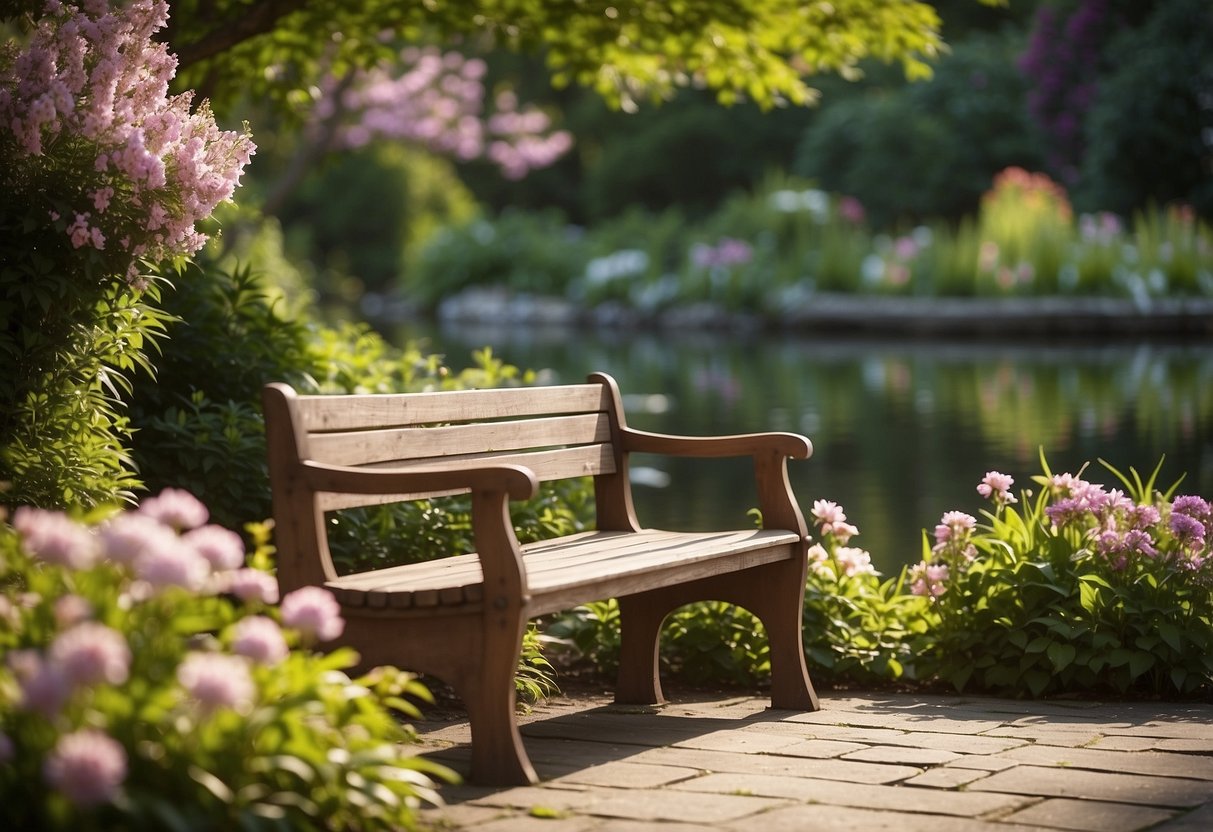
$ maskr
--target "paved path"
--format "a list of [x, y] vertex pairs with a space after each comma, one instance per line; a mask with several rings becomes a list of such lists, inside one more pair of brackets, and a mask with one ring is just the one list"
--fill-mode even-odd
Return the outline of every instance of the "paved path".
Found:
[[[441, 828], [473, 828], [480, 832], [583, 832], [743, 830], [896, 830], [900, 832], [1064, 830], [1202, 832], [1213, 830], [1213, 704], [1031, 702], [964, 696], [885, 694], [824, 696], [819, 713], [772, 711], [755, 697], [678, 698], [663, 708], [615, 707], [606, 695], [580, 694], [548, 701], [522, 720], [524, 741], [543, 782], [535, 787], [494, 789], [463, 785], [442, 787], [447, 806], [423, 812], [424, 820]], [[467, 774], [469, 732], [466, 722], [418, 722], [422, 742], [417, 751]]]

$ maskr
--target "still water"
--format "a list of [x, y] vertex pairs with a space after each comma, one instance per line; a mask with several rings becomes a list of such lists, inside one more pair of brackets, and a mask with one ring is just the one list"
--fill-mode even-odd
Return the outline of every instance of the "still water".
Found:
[[[838, 501], [861, 533], [852, 543], [869, 550], [877, 567], [887, 574], [919, 559], [922, 529], [932, 528], [942, 512], [956, 508], [976, 515], [985, 505], [974, 488], [988, 469], [1013, 475], [1016, 489], [1032, 486], [1042, 447], [1053, 472], [1076, 471], [1088, 461], [1087, 479], [1118, 486], [1099, 458], [1126, 472], [1131, 465], [1145, 476], [1165, 456], [1159, 483], [1165, 487], [1186, 473], [1180, 492], [1213, 497], [1213, 342], [1045, 342], [819, 339], [696, 333], [578, 332], [468, 327], [402, 331], [397, 340], [422, 339], [457, 369], [470, 363], [471, 351], [489, 345], [505, 362], [545, 372], [544, 383], [576, 382], [597, 369], [614, 375], [625, 395], [630, 425], [649, 430], [696, 435], [786, 429], [807, 435], [816, 447], [811, 460], [790, 462], [792, 486], [806, 512], [816, 498]], [[644, 525], [703, 529], [746, 522], [744, 510], [756, 504], [748, 463], [636, 457], [635, 504]]]

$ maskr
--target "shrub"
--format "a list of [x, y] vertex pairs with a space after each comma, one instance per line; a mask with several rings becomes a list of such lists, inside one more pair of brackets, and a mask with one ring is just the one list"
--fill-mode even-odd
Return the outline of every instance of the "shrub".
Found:
[[506, 211], [495, 221], [480, 220], [438, 232], [420, 252], [405, 287], [407, 299], [432, 309], [445, 297], [475, 286], [508, 286], [515, 291], [562, 296], [572, 278], [581, 273], [587, 258], [580, 231], [568, 225], [559, 214]]
[[[831, 682], [947, 684], [958, 689], [1017, 696], [1103, 693], [1184, 696], [1213, 694], [1213, 508], [1202, 497], [1155, 490], [1158, 469], [1145, 481], [1132, 468], [1127, 476], [1107, 466], [1125, 488], [1110, 490], [1070, 474], [1052, 475], [1042, 456], [1041, 493], [1011, 492], [1012, 478], [990, 471], [977, 489], [994, 505], [979, 519], [962, 511], [946, 511], [930, 538], [924, 533], [922, 562], [887, 581], [872, 569], [869, 553], [848, 544], [857, 531], [838, 504], [816, 500], [810, 513], [819, 540], [811, 546], [804, 614], [805, 654], [814, 675]], [[666, 670], [691, 680], [751, 684], [769, 674], [765, 638], [748, 612], [717, 603], [702, 603], [676, 610], [664, 626], [661, 657]], [[617, 665], [619, 613], [613, 601], [581, 606], [554, 619], [546, 632], [573, 646], [600, 670], [612, 670]]]
[[138, 484], [121, 446], [129, 435], [119, 401], [133, 371], [150, 367], [146, 351], [165, 326], [144, 272], [149, 265], [195, 252], [206, 238], [195, 227], [231, 195], [254, 148], [247, 135], [219, 131], [205, 104], [193, 108], [190, 95], [166, 95], [177, 62], [153, 36], [166, 24], [167, 4], [143, 0], [110, 10], [108, 4], [48, 4], [43, 12], [17, 18], [0, 53], [0, 182], [6, 197], [0, 205], [0, 307], [4, 312], [0, 349], [8, 368], [0, 384], [0, 480], [12, 480], [15, 498], [48, 506], [95, 505], [125, 496]]
[[952, 53], [941, 58], [930, 83], [904, 84], [889, 88], [873, 84], [859, 93], [824, 101], [821, 112], [804, 133], [791, 170], [814, 181], [827, 190], [851, 194], [863, 202], [875, 227], [888, 230], [904, 223], [918, 223], [934, 217], [954, 221], [974, 210], [993, 173], [1011, 165], [1037, 168], [1043, 161], [1039, 142], [1024, 108], [1025, 85], [1012, 60], [1022, 47], [1022, 36], [1010, 30], [999, 35], [979, 34], [958, 43]]
[[416, 716], [411, 700], [429, 696], [413, 677], [387, 667], [354, 681], [345, 672], [357, 659], [348, 649], [321, 656], [309, 647], [337, 635], [343, 625], [331, 594], [311, 587], [278, 600], [276, 582], [268, 572], [267, 528], [253, 529], [258, 545], [247, 561], [239, 535], [206, 523], [206, 508], [183, 491], [165, 491], [135, 511], [77, 522], [62, 514], [22, 507], [0, 531], [0, 654], [0, 813], [6, 828], [53, 829], [207, 828], [412, 829], [419, 802], [435, 800], [432, 778], [450, 774], [399, 747], [412, 733], [388, 708]]
[[1127, 476], [1107, 466], [1124, 487], [1110, 490], [1071, 474], [1052, 475], [1042, 456], [1043, 474], [1032, 479], [1042, 488], [1037, 495], [1026, 489], [1017, 497], [1009, 490], [1011, 479], [991, 471], [978, 489], [994, 503], [980, 526], [971, 515], [950, 511], [936, 528], [933, 546], [924, 538], [924, 560], [915, 571], [914, 590], [933, 599], [929, 630], [916, 638], [919, 677], [935, 676], [955, 686], [1016, 695], [1108, 691], [1172, 695], [1208, 691], [1213, 681], [1213, 515], [1208, 502], [1194, 495], [1173, 496], [1178, 484], [1161, 493], [1154, 488], [1159, 467], [1144, 481], [1133, 468]]

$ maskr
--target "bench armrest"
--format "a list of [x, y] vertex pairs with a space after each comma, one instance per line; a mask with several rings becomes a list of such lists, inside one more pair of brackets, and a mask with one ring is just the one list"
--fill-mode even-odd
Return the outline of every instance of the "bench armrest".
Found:
[[784, 457], [806, 459], [812, 454], [812, 443], [805, 437], [787, 432], [770, 432], [721, 436], [683, 436], [655, 433], [625, 427], [621, 433], [621, 443], [625, 451], [705, 458], [751, 456], [768, 453], [775, 453]]
[[537, 476], [529, 469], [520, 465], [498, 464], [465, 468], [437, 468], [379, 469], [332, 465], [306, 460], [300, 463], [300, 472], [307, 487], [314, 491], [360, 494], [407, 494], [431, 491], [468, 489], [473, 492], [494, 492], [506, 494], [510, 499], [520, 500], [532, 498], [538, 491]]

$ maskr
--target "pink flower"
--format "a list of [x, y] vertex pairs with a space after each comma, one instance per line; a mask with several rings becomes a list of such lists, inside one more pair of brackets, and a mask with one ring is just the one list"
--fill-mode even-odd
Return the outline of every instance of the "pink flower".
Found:
[[221, 708], [231, 708], [241, 712], [251, 707], [256, 691], [246, 660], [242, 657], [216, 653], [193, 652], [188, 655], [178, 668], [177, 679], [189, 696], [197, 700], [204, 710], [208, 712]]
[[53, 606], [54, 617], [59, 626], [65, 628], [71, 627], [91, 617], [93, 613], [92, 605], [83, 597], [73, 594], [67, 594], [56, 599]]
[[279, 588], [276, 578], [269, 574], [253, 568], [243, 568], [230, 573], [226, 577], [227, 582], [225, 590], [245, 602], [256, 601], [266, 604], [276, 604], [279, 599]]
[[62, 793], [74, 804], [85, 808], [113, 801], [127, 775], [127, 755], [121, 744], [101, 731], [85, 729], [61, 737], [44, 763], [43, 773], [47, 782]]
[[68, 680], [75, 685], [90, 685], [103, 682], [113, 685], [122, 684], [128, 678], [131, 659], [130, 649], [122, 634], [102, 624], [95, 622], [87, 622], [77, 625], [57, 636], [51, 644], [49, 652], [50, 659], [61, 669]]
[[7, 662], [17, 678], [21, 693], [21, 707], [26, 710], [33, 711], [49, 718], [59, 713], [71, 693], [70, 682], [61, 668], [45, 661], [37, 650], [14, 650], [9, 653]]
[[180, 538], [190, 545], [203, 557], [207, 560], [215, 571], [224, 571], [236, 569], [243, 565], [245, 558], [244, 544], [239, 535], [228, 529], [214, 524], [199, 527], [188, 532]]
[[98, 531], [105, 555], [114, 562], [126, 564], [134, 563], [145, 552], [177, 546], [178, 537], [171, 529], [152, 517], [134, 512], [125, 512], [114, 517], [101, 526]]
[[857, 548], [841, 546], [835, 551], [835, 556], [845, 575], [852, 576], [863, 574], [877, 574], [871, 563], [870, 553], [865, 550]]
[[157, 541], [157, 545], [144, 551], [133, 564], [136, 576], [156, 588], [177, 586], [196, 591], [202, 588], [211, 571], [207, 560], [193, 548], [174, 536], [171, 540]]
[[977, 487], [978, 493], [985, 498], [992, 498], [1000, 504], [1016, 503], [1017, 499], [1008, 491], [1014, 481], [1011, 476], [995, 471], [989, 471]]
[[139, 513], [153, 518], [179, 531], [201, 527], [208, 520], [208, 512], [204, 504], [186, 490], [171, 488], [166, 488], [157, 496], [143, 500], [138, 509]]
[[296, 590], [286, 595], [282, 600], [281, 611], [283, 623], [288, 627], [298, 630], [306, 636], [313, 637], [321, 641], [327, 641], [338, 637], [344, 631], [344, 622], [340, 615], [340, 606], [331, 592], [320, 587], [311, 586]]
[[22, 535], [23, 548], [30, 554], [47, 562], [75, 569], [88, 569], [98, 561], [99, 551], [96, 540], [88, 528], [72, 520], [62, 513], [25, 506], [21, 506], [13, 514], [12, 526]]
[[276, 622], [266, 616], [252, 616], [241, 620], [236, 626], [232, 644], [232, 651], [262, 664], [275, 665], [287, 657], [289, 650], [280, 627]]

